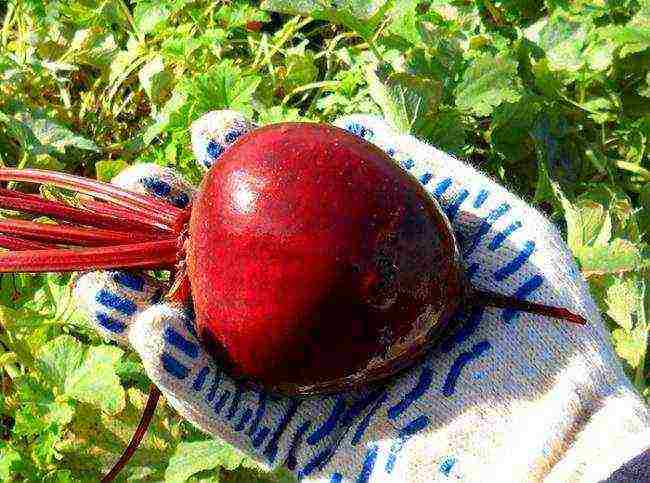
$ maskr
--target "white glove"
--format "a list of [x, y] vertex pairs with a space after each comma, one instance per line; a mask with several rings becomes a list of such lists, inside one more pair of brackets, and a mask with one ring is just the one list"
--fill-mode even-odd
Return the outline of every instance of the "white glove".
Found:
[[[568, 309], [584, 316], [589, 322], [586, 327], [510, 310], [477, 308], [458, 316], [455, 338], [414, 367], [376, 389], [305, 399], [280, 398], [241, 387], [214, 363], [197, 341], [190, 309], [158, 302], [163, 287], [139, 272], [94, 272], [81, 275], [75, 289], [80, 303], [101, 333], [138, 351], [148, 375], [179, 413], [203, 430], [238, 447], [270, 467], [285, 465], [301, 479], [325, 481], [513, 481], [600, 481], [647, 448], [650, 437], [650, 415], [647, 407], [628, 381], [614, 353], [609, 338], [587, 286], [556, 229], [537, 211], [477, 171], [448, 155], [409, 136], [397, 134], [380, 119], [355, 114], [335, 123], [379, 146], [419, 180], [442, 204], [462, 247], [467, 277], [476, 287]], [[232, 142], [254, 127], [240, 115], [228, 110], [209, 113], [193, 125], [192, 136], [196, 159], [208, 169]], [[115, 180], [119, 185], [173, 200], [192, 196], [192, 189], [173, 172], [143, 164], [126, 170]], [[650, 481], [650, 463], [647, 458], [639, 463], [634, 481]]]

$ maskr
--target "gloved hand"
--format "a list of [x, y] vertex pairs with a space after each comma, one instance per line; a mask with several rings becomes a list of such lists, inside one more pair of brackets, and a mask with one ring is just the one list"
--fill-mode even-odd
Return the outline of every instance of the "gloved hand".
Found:
[[[241, 387], [214, 363], [197, 342], [190, 309], [159, 302], [163, 288], [140, 272], [95, 272], [81, 275], [75, 288], [77, 298], [101, 333], [139, 352], [148, 375], [179, 413], [204, 431], [232, 443], [272, 467], [284, 464], [301, 479], [327, 481], [510, 481], [599, 481], [642, 452], [650, 440], [650, 416], [646, 406], [625, 377], [587, 286], [556, 229], [532, 207], [462, 162], [409, 136], [396, 134], [383, 120], [357, 114], [339, 120], [336, 124], [378, 145], [418, 179], [445, 209], [461, 244], [468, 279], [479, 288], [562, 307], [585, 316], [589, 322], [586, 327], [509, 310], [476, 308], [457, 316], [455, 337], [409, 370], [376, 389], [305, 399], [280, 398]], [[254, 127], [232, 110], [208, 113], [192, 126], [192, 141], [197, 160], [206, 170], [240, 136]], [[171, 171], [145, 164], [127, 169], [114, 181], [122, 186], [168, 199], [175, 204], [192, 196], [193, 189]]]

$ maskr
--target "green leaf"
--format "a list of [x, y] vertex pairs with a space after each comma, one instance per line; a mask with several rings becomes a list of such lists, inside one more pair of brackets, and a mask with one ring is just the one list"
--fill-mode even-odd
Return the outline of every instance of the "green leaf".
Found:
[[630, 332], [623, 329], [615, 329], [612, 333], [614, 343], [617, 354], [627, 362], [633, 368], [637, 368], [646, 353], [647, 345], [648, 329], [644, 326], [639, 326]]
[[595, 71], [603, 71], [609, 68], [613, 61], [616, 47], [615, 43], [604, 39], [599, 40], [589, 44], [584, 53], [586, 57], [587, 63], [590, 68]]
[[479, 116], [486, 116], [491, 114], [495, 108], [505, 102], [515, 103], [523, 96], [523, 89], [517, 71], [518, 62], [507, 53], [502, 53], [496, 56], [486, 54], [474, 60], [465, 72], [462, 80], [456, 89], [456, 105], [460, 110], [472, 112]]
[[186, 132], [191, 122], [202, 114], [211, 110], [223, 109], [227, 108], [240, 111], [246, 115], [252, 115], [251, 101], [256, 90], [261, 81], [261, 77], [254, 75], [244, 75], [239, 68], [235, 66], [233, 61], [227, 60], [213, 66], [207, 72], [188, 78], [181, 79], [173, 90], [172, 95], [156, 117], [155, 123], [147, 129], [144, 135], [145, 144], [151, 143], [154, 138], [166, 131], [182, 130]]
[[75, 133], [58, 122], [49, 118], [35, 116], [27, 112], [19, 112], [15, 117], [24, 127], [28, 132], [31, 139], [26, 149], [36, 154], [47, 153], [64, 153], [67, 147], [73, 147], [84, 150], [99, 152], [99, 149], [94, 142], [82, 136]]
[[208, 441], [187, 442], [183, 442], [178, 445], [174, 454], [169, 461], [169, 465], [165, 473], [165, 481], [171, 483], [180, 483], [185, 481], [191, 476], [202, 471], [218, 468], [223, 468], [227, 470], [233, 470], [239, 467], [244, 461], [246, 457], [238, 450], [224, 442], [216, 440], [206, 440]]
[[639, 195], [639, 200], [641, 207], [638, 217], [639, 221], [639, 228], [641, 233], [650, 233], [650, 181], [643, 186]]
[[164, 1], [145, 1], [139, 1], [134, 10], [133, 15], [136, 27], [138, 31], [144, 34], [152, 33], [162, 27], [172, 13]]
[[150, 100], [155, 104], [159, 103], [167, 96], [169, 88], [172, 82], [172, 77], [170, 73], [165, 70], [165, 66], [161, 55], [156, 55], [142, 66], [138, 74], [139, 79], [142, 86]]
[[608, 26], [599, 29], [599, 33], [602, 37], [610, 40], [622, 47], [619, 55], [622, 57], [644, 50], [650, 46], [650, 27], [624, 26]]
[[295, 88], [312, 82], [318, 76], [318, 70], [316, 66], [313, 52], [305, 49], [307, 42], [306, 40], [297, 46], [287, 50], [285, 63], [286, 69], [284, 75], [283, 84], [287, 93]]
[[420, 20], [417, 13], [417, 9], [420, 3], [418, 0], [395, 0], [394, 4], [389, 13], [390, 21], [388, 25], [389, 30], [407, 40], [414, 45], [422, 41], [418, 25]]
[[578, 259], [583, 272], [586, 276], [608, 274], [606, 273], [618, 274], [633, 271], [638, 269], [642, 261], [639, 249], [632, 242], [622, 239], [614, 239], [608, 245], [592, 246], [582, 246], [572, 251]]
[[177, 87], [172, 93], [170, 98], [158, 113], [153, 124], [146, 129], [143, 135], [143, 142], [148, 145], [158, 136], [170, 126], [173, 122], [173, 118], [179, 115], [182, 109], [186, 107], [188, 99], [188, 95]]
[[260, 125], [264, 125], [282, 122], [299, 121], [303, 120], [300, 115], [299, 110], [294, 108], [288, 108], [285, 106], [279, 105], [281, 106], [274, 106], [260, 114], [258, 121]]
[[56, 386], [63, 388], [66, 380], [69, 376], [81, 366], [84, 358], [84, 349], [81, 343], [73, 337], [66, 335], [62, 335], [42, 346], [36, 356], [36, 360], [42, 373], [50, 381]]
[[440, 149], [451, 154], [460, 155], [467, 141], [467, 137], [466, 128], [463, 116], [455, 109], [445, 109], [432, 117], [431, 121], [424, 126], [420, 134], [424, 138]]
[[589, 18], [575, 18], [561, 10], [557, 10], [550, 18], [539, 33], [539, 45], [545, 52], [551, 69], [558, 70], [577, 71], [585, 64], [586, 58], [583, 54], [588, 35], [592, 27]]
[[112, 99], [116, 94], [120, 87], [132, 73], [136, 71], [147, 59], [144, 53], [144, 45], [134, 38], [130, 38], [127, 44], [127, 50], [119, 51], [114, 57], [109, 69], [108, 88], [108, 99]]
[[78, 30], [75, 33], [67, 53], [80, 63], [87, 64], [103, 69], [107, 69], [110, 65], [115, 55], [119, 49], [112, 32], [106, 32], [103, 28], [97, 27], [92, 27]]
[[[69, 442], [70, 446], [65, 459], [61, 465], [72, 470], [78, 479], [98, 481], [117, 460], [130, 440], [140, 419], [147, 400], [147, 394], [135, 388], [130, 388], [127, 392], [127, 403], [125, 409], [117, 415], [101, 412], [97, 407], [86, 404], [79, 404], [72, 425], [75, 435]], [[161, 400], [154, 414], [152, 422], [140, 445], [122, 474], [125, 480], [134, 481], [163, 481], [164, 471], [176, 445], [187, 433], [179, 431], [179, 427], [190, 423], [182, 423], [179, 417]]]
[[5, 442], [0, 442], [0, 480], [5, 481], [11, 481], [15, 478], [16, 474], [15, 470], [21, 465], [22, 457], [17, 450]]
[[116, 414], [124, 409], [125, 401], [125, 394], [116, 371], [116, 366], [123, 353], [120, 348], [103, 345], [89, 348], [81, 365], [66, 378], [65, 385], [65, 392], [68, 396], [80, 401], [95, 405], [110, 414]]
[[507, 163], [513, 163], [522, 159], [534, 152], [534, 147], [531, 132], [538, 114], [542, 107], [535, 99], [526, 96], [516, 103], [505, 103], [495, 110], [489, 134], [490, 141], [495, 150], [502, 154]]
[[421, 129], [426, 120], [433, 114], [441, 96], [442, 85], [431, 80], [401, 73], [392, 74], [382, 82], [372, 66], [368, 66], [365, 71], [371, 97], [382, 110], [387, 121], [394, 126], [397, 131], [404, 133], [410, 133]]
[[[574, 204], [565, 197], [558, 185], [554, 182], [553, 187], [555, 195], [563, 208], [567, 226], [567, 243], [574, 254], [583, 249], [591, 247], [606, 247], [612, 235], [612, 221], [609, 210], [605, 206], [609, 207], [612, 197], [611, 193], [600, 203], [586, 195]], [[591, 253], [587, 249], [586, 254]]]
[[95, 164], [96, 176], [99, 181], [109, 182], [120, 172], [127, 167], [128, 167], [128, 163], [126, 161], [119, 159], [114, 160], [105, 160], [99, 161]]
[[645, 85], [640, 87], [639, 92], [638, 90], [639, 95], [650, 98], [650, 70], [646, 76]]
[[336, 22], [349, 15], [355, 19], [367, 21], [380, 12], [387, 0], [302, 0], [298, 1], [290, 0], [263, 0], [261, 8], [272, 11], [294, 15], [300, 15], [311, 16], [318, 19], [327, 20]]
[[631, 331], [633, 327], [633, 317], [642, 302], [642, 295], [638, 282], [632, 277], [617, 277], [613, 283], [606, 289], [605, 301], [607, 305], [607, 313], [616, 323], [627, 331]]

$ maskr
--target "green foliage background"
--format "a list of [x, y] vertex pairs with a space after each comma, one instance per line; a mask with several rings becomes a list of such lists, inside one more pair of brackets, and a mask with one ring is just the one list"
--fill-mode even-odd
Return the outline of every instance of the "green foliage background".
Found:
[[[609, 325], [616, 348], [635, 387], [650, 400], [648, 348], [648, 236], [650, 225], [650, 2], [627, 0], [506, 0], [502, 1], [334, 0], [197, 1], [183, 0], [67, 0], [63, 1], [13, 0], [0, 4], [0, 160], [4, 165], [62, 170], [106, 180], [130, 163], [149, 161], [177, 167], [195, 183], [200, 178], [190, 150], [188, 125], [205, 111], [227, 107], [244, 112], [261, 123], [301, 119], [330, 121], [341, 114], [359, 112], [383, 114], [390, 122], [470, 162], [539, 207], [563, 230]], [[0, 437], [0, 479], [47, 481], [95, 480], [116, 459], [132, 433], [144, 403], [148, 382], [137, 357], [99, 339], [74, 307], [67, 275], [16, 276], [0, 278]], [[209, 439], [178, 418], [172, 410], [162, 406], [156, 414], [154, 427], [122, 477], [176, 481], [290, 481], [285, 472], [266, 476], [250, 460], [221, 442]]]

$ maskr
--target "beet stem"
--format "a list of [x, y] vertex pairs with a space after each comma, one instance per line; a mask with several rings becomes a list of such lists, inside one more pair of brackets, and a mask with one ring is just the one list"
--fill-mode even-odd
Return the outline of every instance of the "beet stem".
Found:
[[147, 269], [168, 269], [177, 263], [177, 239], [167, 239], [166, 240], [142, 242], [104, 247], [36, 250], [27, 250], [0, 254], [0, 273], [9, 273], [24, 272], [28, 273], [51, 272], [67, 272], [93, 270], [138, 268]]
[[149, 233], [132, 232], [123, 232], [94, 228], [88, 228], [57, 225], [49, 223], [42, 223], [24, 220], [10, 219], [0, 219], [0, 233], [15, 235], [31, 240], [81, 246], [102, 246], [124, 244], [138, 242], [151, 241], [153, 235]]
[[560, 308], [518, 299], [489, 291], [475, 290], [473, 296], [476, 300], [480, 301], [481, 305], [514, 310], [565, 320], [569, 322], [581, 325], [585, 325], [587, 321], [585, 318], [570, 311], [565, 308]]
[[96, 197], [147, 215], [152, 219], [160, 222], [173, 229], [179, 228], [180, 222], [184, 217], [183, 211], [166, 202], [153, 197], [132, 192], [107, 183], [96, 181], [81, 177], [59, 172], [33, 169], [23, 169], [1, 168], [0, 173], [0, 181], [13, 181], [48, 184]]
[[17, 251], [30, 250], [39, 250], [57, 248], [56, 245], [40, 243], [35, 241], [9, 235], [0, 234], [0, 247], [8, 249]]
[[132, 223], [140, 230], [154, 231], [160, 233], [160, 230], [176, 232], [167, 225], [150, 219], [149, 215], [144, 215], [134, 212], [127, 208], [102, 201], [97, 201], [93, 199], [81, 199], [80, 202], [84, 209], [94, 214], [99, 214], [103, 216], [119, 218]]
[[161, 395], [160, 390], [153, 384], [150, 386], [148, 399], [137, 428], [133, 435], [129, 444], [122, 454], [120, 458], [106, 475], [102, 478], [101, 483], [107, 483], [112, 482], [115, 478], [125, 466], [131, 458], [140, 444], [153, 418], [157, 404]]
[[141, 228], [140, 223], [146, 223], [163, 229], [170, 230], [166, 225], [162, 226], [143, 217], [139, 217], [137, 223], [127, 218], [122, 214], [119, 218], [111, 214], [94, 212], [73, 207], [57, 201], [47, 200], [38, 196], [0, 188], [0, 208], [25, 213], [29, 213], [84, 225], [123, 231]]

